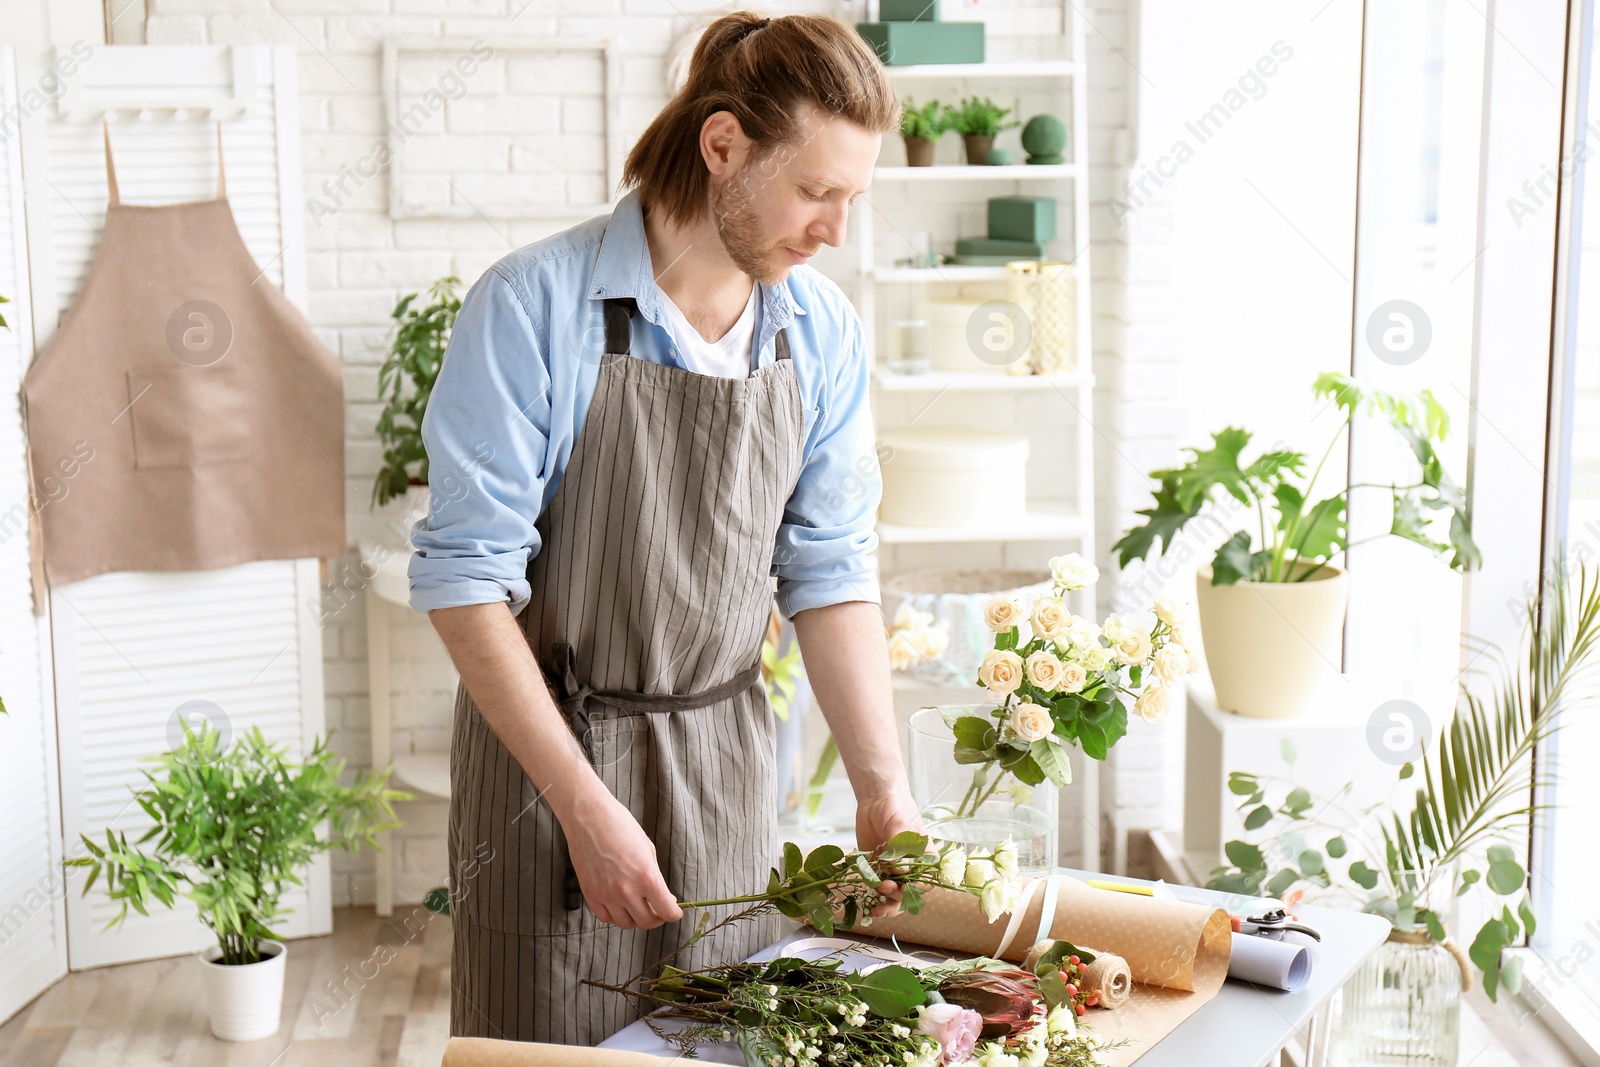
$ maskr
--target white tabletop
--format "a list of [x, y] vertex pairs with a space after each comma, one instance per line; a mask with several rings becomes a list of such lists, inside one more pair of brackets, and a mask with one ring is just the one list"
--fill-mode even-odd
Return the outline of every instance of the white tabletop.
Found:
[[[1296, 994], [1268, 989], [1233, 980], [1226, 981], [1215, 997], [1137, 1060], [1138, 1067], [1257, 1067], [1284, 1046], [1296, 1031], [1324, 1006], [1386, 937], [1390, 924], [1381, 917], [1349, 910], [1300, 905], [1297, 909], [1299, 921], [1320, 931], [1323, 940], [1312, 946], [1312, 974], [1307, 986]], [[676, 1052], [641, 1020], [632, 1024], [601, 1043], [601, 1047], [632, 1050], [672, 1057]], [[1193, 887], [1169, 886], [1174, 898], [1239, 911], [1253, 908], [1249, 899]], [[738, 1065], [745, 1061], [734, 1045], [721, 1043], [700, 1048], [699, 1062]], [[799, 927], [796, 932], [749, 958], [760, 961], [775, 957], [788, 943], [817, 934], [809, 927]], [[1084, 879], [1098, 876], [1064, 867], [1061, 872]], [[921, 948], [901, 942], [901, 948], [911, 952]], [[1116, 881], [1134, 883], [1139, 879], [1118, 877]], [[858, 938], [869, 943], [887, 945], [870, 938]], [[857, 962], [879, 962], [859, 956]]]

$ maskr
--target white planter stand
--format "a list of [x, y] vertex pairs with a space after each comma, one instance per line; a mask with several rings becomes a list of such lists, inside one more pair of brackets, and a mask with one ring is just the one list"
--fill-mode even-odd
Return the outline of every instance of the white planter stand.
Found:
[[205, 970], [204, 982], [212, 1032], [220, 1040], [240, 1042], [257, 1040], [275, 1035], [279, 1029], [285, 979], [286, 946], [281, 942], [263, 942], [261, 951], [266, 958], [254, 964], [226, 965], [219, 963], [222, 947], [213, 945], [197, 955], [201, 965]]

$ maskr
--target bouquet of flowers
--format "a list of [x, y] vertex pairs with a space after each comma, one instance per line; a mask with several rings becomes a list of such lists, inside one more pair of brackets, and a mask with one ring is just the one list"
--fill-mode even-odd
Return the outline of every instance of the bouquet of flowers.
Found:
[[[792, 1067], [867, 1064], [886, 1067], [968, 1064], [979, 1067], [1092, 1067], [1100, 1052], [1117, 1046], [1097, 1041], [1081, 1019], [1097, 996], [1079, 991], [1072, 980], [1094, 956], [1058, 941], [1029, 972], [1004, 961], [979, 957], [915, 966], [882, 963], [858, 972], [845, 971], [838, 952], [814, 961], [783, 955], [771, 961], [685, 971], [669, 966], [633, 994], [659, 1008], [648, 1020], [654, 1032], [690, 1057], [703, 1043], [736, 1040], [751, 1066]], [[673, 1029], [659, 1024], [665, 1017], [688, 1020], [689, 1026]]]
[[1027, 606], [1014, 596], [996, 596], [985, 609], [985, 623], [995, 634], [994, 646], [980, 666], [977, 682], [1001, 701], [986, 715], [975, 715], [961, 708], [946, 709], [947, 720], [955, 736], [955, 761], [976, 766], [974, 781], [955, 816], [969, 816], [1011, 776], [1025, 789], [1049, 780], [1058, 787], [1071, 782], [1067, 746], [1075, 743], [1090, 757], [1101, 761], [1126, 732], [1130, 700], [1134, 712], [1150, 722], [1160, 720], [1171, 707], [1171, 685], [1199, 667], [1177, 609], [1163, 598], [1155, 601], [1152, 620], [1111, 615], [1101, 626], [1071, 613], [1062, 597], [1097, 580], [1097, 569], [1076, 553], [1050, 559], [1051, 591]]

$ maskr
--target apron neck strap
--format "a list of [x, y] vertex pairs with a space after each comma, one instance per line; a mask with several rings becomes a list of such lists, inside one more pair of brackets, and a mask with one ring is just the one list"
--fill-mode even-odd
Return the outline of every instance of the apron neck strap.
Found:
[[222, 126], [220, 121], [217, 121], [217, 147], [218, 151], [217, 164], [217, 189], [215, 198], [220, 201], [226, 198], [225, 178], [222, 141]]
[[109, 127], [108, 123], [103, 122], [104, 142], [106, 170], [108, 193], [108, 203], [114, 205], [120, 203], [119, 190], [115, 172], [109, 136]]
[[630, 353], [631, 335], [631, 318], [636, 309], [636, 301], [629, 297], [610, 298], [605, 301], [606, 335], [605, 353], [612, 355], [626, 355]]

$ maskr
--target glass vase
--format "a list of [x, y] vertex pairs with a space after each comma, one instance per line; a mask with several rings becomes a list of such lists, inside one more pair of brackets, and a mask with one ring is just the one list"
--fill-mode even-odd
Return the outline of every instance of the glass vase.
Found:
[[1009, 839], [1016, 845], [1019, 873], [1029, 877], [1047, 874], [1058, 865], [1058, 791], [1048, 780], [1037, 786], [1026, 785], [995, 763], [958, 764], [954, 757], [954, 734], [945, 721], [944, 711], [957, 711], [988, 718], [993, 703], [921, 708], [909, 717], [908, 774], [913, 798], [918, 804], [930, 838], [937, 842], [951, 842], [969, 850], [987, 851]]
[[1454, 1067], [1458, 1061], [1463, 970], [1456, 956], [1445, 946], [1430, 939], [1424, 926], [1410, 931], [1395, 929], [1340, 992], [1336, 1061], [1346, 1067], [1374, 1067], [1396, 1065], [1411, 1067]]

